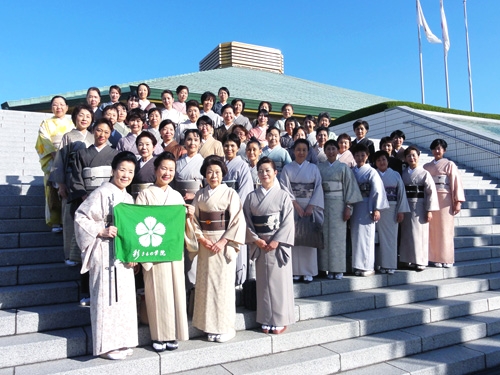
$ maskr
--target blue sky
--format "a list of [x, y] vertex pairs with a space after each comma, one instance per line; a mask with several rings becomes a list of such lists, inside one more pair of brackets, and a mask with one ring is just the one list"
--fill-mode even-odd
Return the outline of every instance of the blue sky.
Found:
[[[198, 62], [220, 42], [236, 41], [261, 45], [280, 49], [284, 55], [285, 74], [395, 99], [420, 102], [420, 87], [415, 0], [373, 0], [251, 1], [215, 2], [195, 1], [187, 2], [164, 0], [144, 2], [124, 0], [119, 2], [75, 1], [19, 1], [1, 2], [0, 15], [2, 38], [0, 45], [0, 102], [81, 90], [91, 86], [104, 86], [198, 71]], [[500, 0], [467, 0], [475, 112], [500, 113], [500, 27], [498, 22]], [[470, 110], [463, 10], [463, 0], [444, 0], [451, 43], [448, 60], [451, 108]], [[426, 103], [446, 107], [443, 49], [442, 44], [429, 44], [423, 36], [422, 43], [425, 80]], [[434, 34], [441, 38], [439, 0], [421, 0], [423, 11]], [[214, 87], [206, 88], [215, 91], [224, 82], [214, 82]]]

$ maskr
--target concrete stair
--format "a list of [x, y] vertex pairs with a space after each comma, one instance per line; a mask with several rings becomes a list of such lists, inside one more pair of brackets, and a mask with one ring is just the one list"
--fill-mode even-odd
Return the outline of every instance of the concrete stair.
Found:
[[[330, 374], [334, 373], [359, 374], [466, 374], [500, 366], [500, 221], [496, 218], [500, 205], [498, 184], [460, 165], [468, 199], [456, 220], [456, 262], [454, 268], [429, 268], [423, 272], [399, 270], [393, 275], [377, 275], [366, 278], [347, 276], [342, 280], [316, 280], [309, 284], [294, 284], [296, 324], [291, 325], [283, 335], [262, 334], [255, 320], [255, 313], [238, 306], [236, 320], [237, 334], [235, 339], [223, 344], [207, 342], [201, 332], [190, 326], [190, 341], [181, 342], [178, 350], [158, 354], [151, 349], [148, 326], [139, 326], [139, 346], [126, 361], [110, 361], [93, 357], [89, 309], [78, 305], [78, 269], [66, 267], [63, 262], [62, 235], [52, 234], [44, 222], [44, 207], [42, 175], [39, 169], [30, 174], [33, 162], [37, 160], [33, 147], [40, 118], [33, 119], [23, 112], [0, 111], [0, 127], [23, 139], [16, 147], [28, 153], [16, 159], [25, 168], [0, 169], [0, 244], [0, 375], [39, 374], [250, 374]], [[422, 155], [421, 163], [425, 162], [429, 156]], [[15, 124], [16, 128], [6, 127], [6, 123]]]

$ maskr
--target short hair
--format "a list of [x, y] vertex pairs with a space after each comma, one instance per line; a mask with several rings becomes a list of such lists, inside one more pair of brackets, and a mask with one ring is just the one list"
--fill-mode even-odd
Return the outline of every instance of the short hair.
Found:
[[118, 111], [118, 107], [122, 107], [125, 111], [127, 111], [127, 107], [124, 103], [120, 102], [117, 102], [112, 105], [112, 106], [116, 108]]
[[222, 115], [226, 109], [231, 108], [234, 114], [235, 111], [234, 108], [232, 104], [227, 104], [225, 105], [221, 108], [220, 114], [221, 113]]
[[323, 112], [319, 113], [317, 118], [318, 124], [322, 118], [327, 118], [329, 123], [331, 122], [331, 117], [329, 113], [327, 112]]
[[366, 131], [369, 131], [369, 125], [367, 121], [359, 119], [353, 123], [353, 130], [354, 130], [358, 127], [362, 125], [365, 127]]
[[387, 137], [382, 137], [380, 140], [379, 145], [379, 149], [382, 149], [383, 145], [389, 143], [392, 145], [392, 139], [393, 138], [385, 136]]
[[339, 146], [338, 141], [334, 140], [335, 139], [331, 139], [327, 141], [326, 141], [323, 147], [324, 150], [326, 150], [326, 148], [330, 146], [334, 146], [337, 150], [339, 150]]
[[376, 152], [375, 153], [373, 157], [373, 161], [375, 162], [380, 158], [384, 156], [386, 157], [387, 161], [389, 161], [389, 154], [384, 150], [380, 150]]
[[95, 87], [91, 87], [89, 88], [88, 88], [86, 96], [87, 95], [88, 97], [89, 92], [92, 91], [96, 91], [99, 97], [101, 97], [101, 93], [99, 88]]
[[169, 94], [173, 99], [174, 97], [173, 92], [171, 90], [167, 89], [166, 89], [164, 90], [163, 90], [160, 97], [162, 98], [164, 94]]
[[101, 124], [105, 124], [109, 127], [112, 132], [113, 130], [113, 125], [110, 120], [103, 117], [102, 117], [98, 119], [97, 119], [94, 124], [92, 128], [93, 130], [91, 131], [95, 131], [94, 130], [97, 126]]
[[199, 109], [199, 105], [198, 101], [192, 99], [192, 100], [187, 101], [186, 104], [186, 111], [191, 107], [195, 107]]
[[307, 121], [311, 121], [315, 124], [317, 125], [318, 122], [316, 118], [314, 117], [316, 116], [310, 115], [306, 115], [304, 119], [304, 124]]
[[131, 100], [135, 101], [139, 101], [139, 98], [136, 92], [134, 92], [136, 91], [132, 92], [128, 95], [127, 100], [127, 101]]
[[281, 134], [280, 128], [279, 130], [276, 126], [270, 126], [266, 131], [266, 136], [271, 133], [271, 131], [275, 130], [279, 133], [277, 134]]
[[66, 105], [67, 105], [67, 101], [65, 97], [59, 95], [55, 95], [57, 96], [52, 97], [51, 102], [50, 100], [51, 106], [53, 104], [54, 100], [59, 98], [63, 100]]
[[226, 92], [229, 97], [230, 95], [230, 93], [227, 87], [220, 87], [218, 91], [218, 94], [221, 90]]
[[271, 164], [272, 168], [276, 171], [276, 165], [274, 161], [275, 160], [270, 159], [269, 157], [265, 156], [266, 157], [262, 157], [257, 163], [257, 171], [261, 165], [264, 164]]
[[249, 132], [243, 125], [237, 124], [235, 126], [234, 124], [232, 131], [230, 132], [234, 133], [235, 130], [238, 129], [242, 130], [245, 134], [247, 137]]
[[247, 142], [246, 145], [247, 150], [249, 145], [254, 143], [257, 144], [259, 149], [263, 149], [262, 148], [260, 141], [257, 138], [252, 136]]
[[272, 104], [268, 101], [261, 101], [258, 106], [259, 110], [260, 110], [262, 105], [265, 104], [267, 104], [269, 108], [269, 112], [273, 111], [272, 110]]
[[108, 91], [109, 94], [113, 88], [114, 89], [121, 95], [122, 92], [120, 87], [117, 85], [111, 85]]
[[222, 172], [223, 178], [228, 172], [228, 170], [223, 158], [217, 155], [210, 155], [205, 158], [202, 165], [200, 169], [200, 174], [205, 177], [206, 177], [206, 172], [208, 167], [212, 165], [216, 165], [219, 166]]
[[352, 149], [352, 154], [354, 155], [357, 153], [365, 152], [368, 156], [370, 154], [369, 151], [368, 147], [363, 144], [356, 144]]
[[215, 104], [216, 97], [215, 94], [209, 91], [207, 91], [203, 93], [201, 97], [201, 102], [203, 102], [207, 100], [208, 98], [212, 98], [212, 100]]
[[292, 116], [286, 119], [284, 125], [285, 123], [285, 128], [287, 123], [292, 122], [294, 123], [294, 127], [296, 127], [300, 126], [300, 125], [296, 118]]
[[165, 126], [170, 124], [171, 125], [172, 125], [175, 131], [176, 127], [176, 124], [170, 119], [166, 119], [162, 121], [161, 120], [159, 127], [159, 131], [161, 131]]
[[329, 131], [328, 129], [329, 128], [327, 128], [323, 126], [320, 127], [319, 126], [316, 130], [316, 135], [317, 135], [322, 131], [323, 131], [327, 132], [327, 136]]
[[128, 122], [130, 121], [139, 118], [144, 124], [146, 121], [146, 115], [144, 111], [142, 109], [138, 108], [134, 108], [127, 113], [126, 121]]
[[419, 157], [420, 155], [420, 150], [414, 145], [410, 145], [405, 149], [404, 154], [405, 157], [410, 154], [411, 151], [415, 151]]
[[304, 127], [300, 125], [298, 126], [297, 126], [293, 129], [292, 134], [292, 138], [294, 138], [298, 132], [299, 130], [303, 130], [306, 135], [307, 135], [307, 133]]
[[441, 146], [442, 146], [443, 149], [446, 150], [448, 145], [447, 146], [447, 142], [443, 139], [436, 139], [431, 143], [430, 148], [432, 150], [434, 150], [436, 147]]
[[298, 144], [302, 144], [306, 145], [308, 151], [309, 151], [310, 145], [309, 141], [307, 139], [303, 139], [299, 138], [300, 139], [295, 140], [293, 147], [295, 150], [295, 148]]
[[236, 98], [231, 101], [232, 106], [234, 107], [237, 102], [241, 102], [242, 104], [242, 113], [245, 109], [245, 103], [242, 99], [238, 98]]
[[261, 115], [261, 114], [265, 116], [265, 117], [269, 117], [269, 112], [267, 110], [263, 109], [259, 109], [257, 113], [257, 116]]
[[187, 90], [187, 91], [189, 95], [189, 88], [187, 86], [183, 85], [179, 85], [176, 89], [176, 94], [179, 94], [183, 89]]
[[152, 107], [154, 108], [150, 108], [147, 113], [148, 118], [150, 117], [153, 112], [158, 112], [160, 115], [161, 118], [161, 112], [160, 108], [156, 107]]
[[222, 139], [222, 144], [223, 146], [226, 142], [231, 141], [238, 145], [238, 149], [239, 148], [241, 144], [241, 142], [239, 138], [236, 134], [232, 133], [228, 133], [224, 135]]
[[91, 106], [85, 103], [85, 104], [76, 105], [72, 112], [71, 117], [72, 121], [76, 124], [76, 119], [79, 114], [82, 110], [87, 110], [91, 115], [91, 125], [94, 121], [94, 112]]
[[152, 141], [153, 147], [154, 148], [157, 144], [157, 140], [156, 136], [152, 133], [147, 131], [142, 131], [137, 137], [135, 143], [137, 147], [141, 138], [148, 138]]
[[111, 163], [111, 167], [115, 171], [119, 164], [126, 161], [131, 162], [135, 165], [137, 160], [136, 155], [129, 151], [122, 151], [117, 154], [116, 154]]
[[160, 165], [162, 161], [166, 160], [170, 160], [174, 162], [174, 165], [176, 165], [176, 162], [175, 157], [172, 153], [168, 151], [164, 151], [157, 156], [153, 162], [155, 171], [157, 170]]
[[138, 91], [140, 86], [145, 86], [147, 89], [147, 97], [149, 97], [151, 89], [150, 91], [150, 89], [149, 85], [143, 82], [138, 85], [137, 86], [137, 91]]
[[110, 105], [112, 106], [106, 106], [102, 111], [102, 115], [105, 115], [107, 112], [112, 111], [116, 111], [118, 115], [118, 109], [114, 106]]
[[349, 148], [351, 144], [351, 137], [350, 135], [346, 133], [343, 133], [341, 134], [337, 137], [337, 143], [344, 139], [348, 140], [349, 142]]
[[194, 128], [192, 129], [186, 129], [183, 134], [184, 134], [184, 138], [186, 139], [188, 135], [192, 133], [195, 134], [201, 139], [201, 134], [199, 130]]
[[394, 131], [390, 134], [391, 139], [392, 138], [393, 139], [397, 137], [399, 137], [403, 138], [404, 141], [406, 139], [405, 134], [403, 131], [399, 130], [396, 130]]
[[197, 127], [199, 127], [201, 122], [203, 121], [204, 122], [208, 125], [212, 126], [213, 128], [213, 121], [210, 117], [206, 115], [203, 115], [199, 117], [196, 123]]
[[286, 107], [290, 106], [292, 109], [293, 112], [293, 105], [289, 103], [285, 103], [287, 104], [283, 104], [281, 108], [281, 112], [283, 112], [286, 108]]

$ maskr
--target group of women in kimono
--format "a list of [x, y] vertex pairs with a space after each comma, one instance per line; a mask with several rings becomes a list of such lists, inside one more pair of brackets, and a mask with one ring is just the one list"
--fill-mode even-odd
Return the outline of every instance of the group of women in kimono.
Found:
[[[389, 167], [392, 158], [385, 150], [373, 154], [365, 136], [369, 125], [363, 121], [354, 123], [357, 144], [350, 151], [351, 137], [343, 133], [334, 140], [327, 128], [310, 126], [308, 133], [300, 126], [294, 128], [288, 150], [280, 146], [284, 134], [277, 126], [266, 127], [264, 141], [257, 139], [244, 140], [246, 153], [241, 154], [242, 137], [226, 131], [219, 142], [213, 138], [215, 123], [209, 115], [198, 116], [194, 127], [187, 127], [180, 142], [174, 140], [178, 124], [169, 119], [161, 121], [157, 130], [163, 142], [159, 143], [153, 133], [144, 131], [146, 120], [140, 109], [131, 109], [126, 116], [130, 132], [125, 138], [136, 141], [130, 151], [111, 148], [108, 141], [114, 130], [112, 121], [105, 117], [95, 120], [93, 108], [88, 105], [76, 106], [70, 123], [66, 118], [67, 105], [63, 97], [53, 97], [54, 117], [42, 123], [37, 147], [46, 176], [47, 188], [57, 185], [63, 202], [66, 259], [68, 265], [82, 264], [82, 273], [89, 272], [94, 355], [112, 359], [123, 359], [132, 354], [131, 348], [137, 345], [137, 319], [133, 264], [124, 264], [113, 258], [110, 247], [118, 229], [112, 225], [112, 207], [121, 202], [149, 205], [185, 205], [187, 214], [185, 233], [185, 261], [142, 264], [147, 310], [153, 348], [158, 351], [177, 349], [179, 341], [188, 339], [186, 288], [195, 287], [193, 326], [206, 333], [209, 342], [226, 342], [235, 336], [235, 286], [243, 283], [247, 276], [256, 278], [257, 318], [263, 332], [281, 334], [294, 320], [293, 279], [311, 282], [316, 274], [331, 279], [341, 279], [347, 270], [347, 224], [349, 220], [352, 240], [352, 265], [356, 275], [370, 276], [376, 266], [383, 272], [393, 273], [397, 266], [397, 226], [401, 222], [402, 244], [399, 259], [423, 270], [429, 261], [444, 267], [453, 265], [453, 215], [459, 211], [463, 195], [456, 166], [443, 157], [447, 146], [444, 140], [435, 140], [431, 146], [435, 161], [425, 166], [430, 172], [418, 167], [419, 150], [410, 145], [404, 152], [407, 168], [401, 177]], [[290, 108], [284, 107], [283, 125], [290, 131]], [[380, 251], [375, 258], [375, 227], [379, 231]], [[429, 235], [429, 220], [440, 223]], [[267, 111], [261, 110], [256, 126], [262, 123]], [[311, 132], [316, 131], [316, 143], [312, 144]], [[449, 236], [443, 244], [445, 227]], [[372, 159], [376, 169], [369, 165]]]

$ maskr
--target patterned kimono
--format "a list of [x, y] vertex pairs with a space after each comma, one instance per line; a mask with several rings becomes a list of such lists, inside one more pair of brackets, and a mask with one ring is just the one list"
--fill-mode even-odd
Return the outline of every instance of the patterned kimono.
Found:
[[[284, 167], [280, 179], [283, 189], [287, 191], [292, 201], [294, 200], [305, 210], [308, 205], [314, 205], [313, 219], [321, 225], [323, 221], [324, 200], [321, 175], [316, 165], [310, 163], [306, 160], [300, 165], [295, 161]], [[293, 270], [293, 275], [314, 276], [318, 274], [317, 249], [312, 247], [302, 246], [292, 246]], [[299, 216], [295, 210], [295, 221]]]
[[465, 202], [465, 197], [461, 179], [456, 165], [450, 160], [443, 158], [436, 162], [432, 161], [423, 166], [431, 175], [435, 183], [439, 207], [439, 211], [433, 212], [432, 224], [429, 229], [429, 262], [454, 264], [454, 217], [453, 213], [455, 202]]
[[386, 269], [397, 269], [397, 244], [398, 230], [397, 213], [405, 213], [410, 211], [406, 195], [404, 184], [398, 172], [389, 168], [383, 173], [377, 170], [383, 182], [389, 204], [389, 208], [380, 212], [380, 220], [376, 225], [376, 229], [378, 233], [379, 241], [378, 251], [376, 253], [376, 265]]
[[[184, 274], [184, 261], [178, 261], [154, 263], [142, 263], [143, 271], [146, 302], [151, 339], [157, 341], [171, 341], [175, 340], [184, 341], [189, 339], [186, 305], [186, 296]], [[181, 195], [169, 186], [164, 190], [156, 186], [152, 186], [139, 193], [135, 204], [144, 205], [183, 205], [184, 201]]]
[[35, 148], [39, 156], [42, 171], [44, 172], [45, 204], [45, 217], [47, 225], [54, 225], [61, 224], [61, 206], [55, 189], [49, 181], [50, 172], [51, 172], [54, 160], [54, 156], [58, 149], [61, 141], [64, 134], [75, 128], [70, 118], [67, 117], [61, 118], [54, 117], [44, 120], [39, 127], [38, 137], [36, 143]]
[[[196, 277], [196, 288], [193, 319], [193, 326], [207, 333], [216, 334], [222, 334], [234, 331], [235, 319], [235, 283], [236, 259], [240, 244], [245, 243], [246, 228], [241, 201], [235, 190], [221, 184], [212, 190], [208, 185], [196, 193], [193, 203], [195, 210], [194, 232], [197, 238], [205, 237], [214, 243], [223, 238], [228, 240], [227, 244], [223, 250], [218, 253], [214, 253], [199, 243], [198, 262]], [[218, 216], [219, 220], [204, 219], [213, 216]]]
[[325, 204], [325, 215], [323, 225], [324, 249], [318, 249], [318, 267], [320, 271], [327, 271], [335, 273], [342, 273], [346, 272], [346, 237], [347, 223], [343, 218], [344, 211], [347, 204], [354, 204], [363, 200], [356, 180], [353, 173], [347, 165], [337, 160], [331, 164], [327, 161], [318, 165], [322, 180]]
[[75, 231], [77, 243], [82, 251], [82, 274], [89, 271], [91, 304], [90, 309], [92, 330], [93, 352], [96, 356], [110, 351], [126, 347], [134, 347], [138, 345], [138, 330], [134, 272], [133, 268], [127, 268], [120, 260], [114, 260], [112, 252], [113, 244], [113, 239], [98, 236], [100, 231], [110, 224], [113, 207], [120, 202], [133, 203], [133, 199], [125, 190], [121, 190], [112, 183], [106, 182], [92, 193], [80, 206], [75, 215]]
[[352, 254], [352, 265], [354, 269], [365, 271], [370, 271], [374, 270], [375, 262], [375, 223], [372, 218], [373, 211], [377, 210], [381, 212], [389, 207], [383, 183], [376, 170], [372, 168], [368, 163], [359, 168], [355, 167], [353, 170], [355, 176], [363, 198], [361, 202], [354, 204], [353, 213], [350, 220], [351, 226]]
[[[257, 312], [256, 319], [258, 323], [274, 326], [286, 326], [295, 322], [294, 303], [294, 294], [293, 290], [291, 248], [294, 242], [294, 229], [293, 206], [287, 193], [279, 187], [279, 183], [276, 179], [274, 184], [267, 192], [262, 187], [248, 195], [243, 208], [247, 225], [247, 242], [250, 249], [250, 259], [255, 260], [256, 274], [257, 304]], [[253, 242], [260, 238], [268, 242], [274, 240], [279, 242], [278, 249], [267, 252], [256, 246]]]

